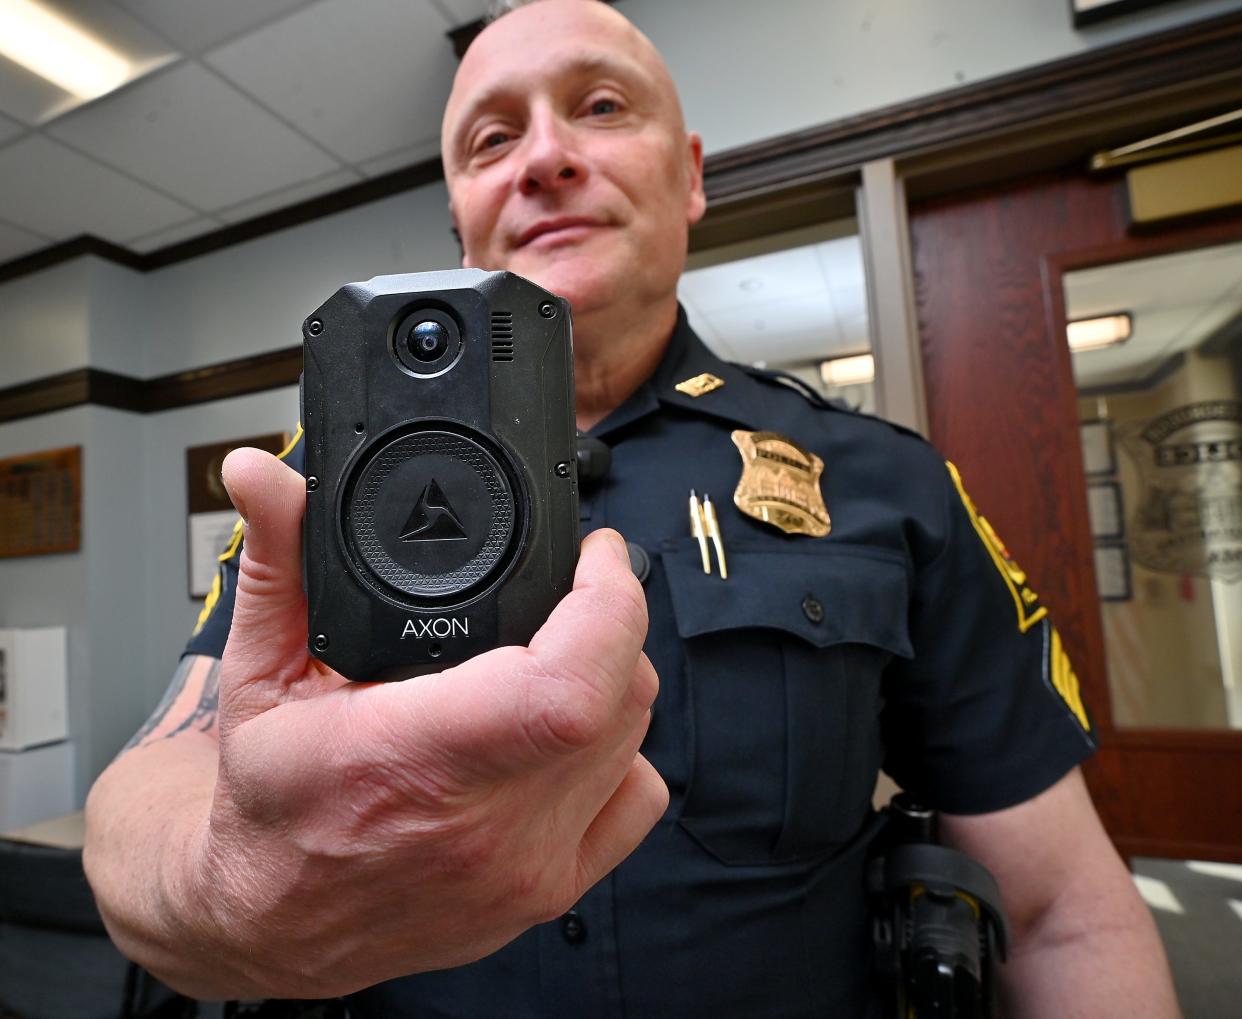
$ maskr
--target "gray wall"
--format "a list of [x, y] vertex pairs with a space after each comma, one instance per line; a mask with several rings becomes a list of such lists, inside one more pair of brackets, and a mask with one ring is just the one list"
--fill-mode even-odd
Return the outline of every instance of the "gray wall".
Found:
[[[83, 446], [83, 535], [80, 553], [0, 561], [0, 626], [65, 625], [70, 631], [69, 724], [77, 749], [78, 800], [159, 699], [200, 608], [187, 594], [185, 451], [188, 446], [295, 428], [298, 417], [296, 386], [146, 416], [87, 406], [0, 425], [0, 458], [69, 444]], [[445, 190], [437, 184], [145, 275], [88, 257], [0, 286], [0, 347], [9, 355], [0, 374], [0, 387], [88, 365], [144, 378], [297, 344], [301, 321], [344, 282], [389, 271], [439, 268], [459, 261], [450, 230]]]
[[689, 127], [702, 133], [708, 153], [849, 116], [1050, 61], [1242, 7], [1238, 0], [1188, 0], [1075, 31], [1068, 0], [773, 0], [622, 0], [616, 5], [648, 35], [665, 56], [680, 89]]
[[[0, 625], [65, 625], [70, 631], [70, 726], [78, 747], [78, 799], [158, 699], [199, 608], [186, 594], [185, 447], [293, 427], [298, 416], [293, 388], [147, 416], [91, 407], [0, 425], [0, 457], [78, 443], [84, 447], [84, 533], [81, 553], [0, 562]], [[1081, 33], [1070, 28], [1067, 0], [925, 0], [918, 4], [865, 0], [784, 0], [776, 5], [747, 0], [621, 0], [620, 5], [663, 51], [682, 90], [689, 125], [703, 132], [709, 153], [876, 108], [1242, 6], [1237, 0], [1191, 0]], [[436, 184], [145, 275], [86, 257], [0, 286], [0, 388], [87, 365], [149, 378], [296, 344], [301, 321], [343, 282], [386, 272], [436, 268], [457, 264], [442, 186]]]

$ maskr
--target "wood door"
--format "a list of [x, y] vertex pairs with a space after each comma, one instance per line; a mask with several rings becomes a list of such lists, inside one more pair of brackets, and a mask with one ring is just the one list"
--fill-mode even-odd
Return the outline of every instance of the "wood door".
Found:
[[1122, 854], [1242, 861], [1242, 732], [1121, 728], [1113, 722], [1088, 518], [1076, 395], [1067, 345], [1062, 275], [1075, 269], [1242, 239], [1242, 215], [1136, 238], [1128, 235], [1121, 181], [1097, 181], [1068, 170], [917, 203], [910, 207], [912, 255], [931, 439], [961, 470], [973, 497], [997, 527], [1058, 624], [1097, 726], [1101, 750], [1083, 769], [1102, 819]]

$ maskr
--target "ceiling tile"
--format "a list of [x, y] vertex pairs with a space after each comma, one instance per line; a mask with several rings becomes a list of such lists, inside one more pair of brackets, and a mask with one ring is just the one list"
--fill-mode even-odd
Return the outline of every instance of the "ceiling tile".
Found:
[[[89, 0], [56, 0], [52, 6], [70, 22], [121, 56], [128, 66], [123, 84], [134, 81], [179, 57], [160, 36], [115, 4]], [[0, 57], [0, 110], [27, 124], [42, 124], [91, 102], [66, 91], [11, 61]]]
[[206, 217], [198, 217], [184, 223], [131, 240], [127, 245], [133, 251], [144, 254], [220, 229], [221, 225], [217, 220]]
[[363, 179], [361, 175], [351, 170], [343, 170], [335, 173], [228, 208], [219, 210], [216, 214], [227, 223], [238, 223], [273, 211], [291, 206], [303, 201], [338, 190]]
[[428, 3], [412, 4], [405, 0], [326, 0], [211, 52], [205, 61], [238, 86], [349, 163], [357, 164], [437, 135], [440, 118], [456, 66], [443, 17]]
[[826, 300], [828, 290], [813, 246], [805, 246], [738, 260], [685, 273], [679, 291], [695, 300], [707, 315], [726, 308], [746, 309], [777, 301], [817, 295]]
[[163, 0], [114, 0], [186, 53], [197, 54], [307, 5], [308, 0]]
[[406, 147], [365, 162], [359, 165], [359, 169], [368, 177], [378, 176], [424, 162], [429, 159], [438, 159], [440, 154], [439, 137], [436, 135], [418, 144]]
[[184, 200], [201, 211], [211, 211], [339, 169], [337, 162], [203, 67], [191, 62], [144, 80], [86, 110], [72, 113], [50, 127], [48, 132]]
[[720, 309], [702, 309], [717, 334], [742, 361], [762, 361], [771, 366], [822, 359], [842, 349], [843, 343], [831, 303], [825, 292], [792, 299], [757, 302], [748, 307]]
[[135, 236], [162, 229], [187, 219], [194, 211], [43, 136], [33, 136], [0, 149], [0, 219], [59, 240], [82, 234], [91, 234], [120, 244]]
[[24, 130], [23, 126], [0, 115], [0, 144], [17, 136]]
[[0, 264], [49, 246], [52, 242], [49, 239], [19, 228], [0, 222]]
[[0, 55], [0, 113], [27, 125], [34, 125], [40, 122], [48, 111], [66, 100], [68, 94], [53, 84], [14, 62]]

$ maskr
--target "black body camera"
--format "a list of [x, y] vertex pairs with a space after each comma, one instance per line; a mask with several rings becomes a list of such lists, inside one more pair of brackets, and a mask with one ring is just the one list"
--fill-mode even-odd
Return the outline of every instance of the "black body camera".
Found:
[[396, 680], [446, 668], [497, 646], [527, 643], [571, 585], [579, 544], [570, 310], [568, 303], [510, 272], [450, 271], [384, 276], [344, 286], [305, 321], [302, 396], [307, 494], [303, 547], [310, 651], [350, 680]]

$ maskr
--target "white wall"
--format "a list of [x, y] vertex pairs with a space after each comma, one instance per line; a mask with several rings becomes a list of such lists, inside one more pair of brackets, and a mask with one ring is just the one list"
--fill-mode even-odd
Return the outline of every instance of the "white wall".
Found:
[[87, 264], [85, 259], [78, 259], [30, 276], [20, 277], [0, 286], [0, 377], [0, 387], [6, 387], [85, 366], [89, 360]]
[[[0, 625], [66, 625], [70, 632], [70, 726], [78, 747], [78, 797], [157, 702], [199, 608], [187, 595], [184, 454], [190, 445], [291, 428], [298, 417], [295, 387], [147, 416], [87, 407], [0, 425], [0, 457], [71, 444], [84, 445], [84, 550], [72, 555], [0, 561]], [[1242, 0], [1191, 0], [1083, 32], [1071, 28], [1067, 0], [923, 0], [911, 4], [870, 0], [783, 0], [777, 4], [738, 0], [620, 0], [619, 6], [661, 47], [681, 88], [690, 126], [703, 132], [709, 153], [913, 98], [1242, 6]], [[150, 378], [298, 343], [301, 321], [344, 282], [386, 273], [457, 265], [443, 186], [433, 184], [145, 275], [88, 257], [0, 285], [0, 388], [87, 365]]]
[[379, 274], [459, 265], [461, 257], [452, 236], [445, 186], [434, 184], [328, 217], [161, 270], [151, 275], [149, 322], [152, 328], [146, 374], [158, 375], [299, 344], [302, 321], [345, 282], [366, 279]]
[[772, 0], [619, 0], [616, 6], [653, 40], [664, 56], [682, 95], [688, 126], [704, 135], [705, 151], [711, 153], [913, 99], [1241, 8], [1240, 0], [1190, 0], [1117, 18], [1083, 30], [1072, 28], [1069, 0]]
[[77, 553], [0, 560], [0, 627], [59, 625], [68, 629], [68, 725], [76, 747], [77, 782], [80, 795], [130, 735], [149, 706], [142, 683], [147, 673], [138, 638], [146, 626], [145, 606], [146, 508], [140, 497], [144, 469], [145, 422], [136, 415], [100, 407], [84, 406], [0, 426], [0, 458], [56, 447], [83, 446], [82, 480], [83, 486], [81, 548]]

